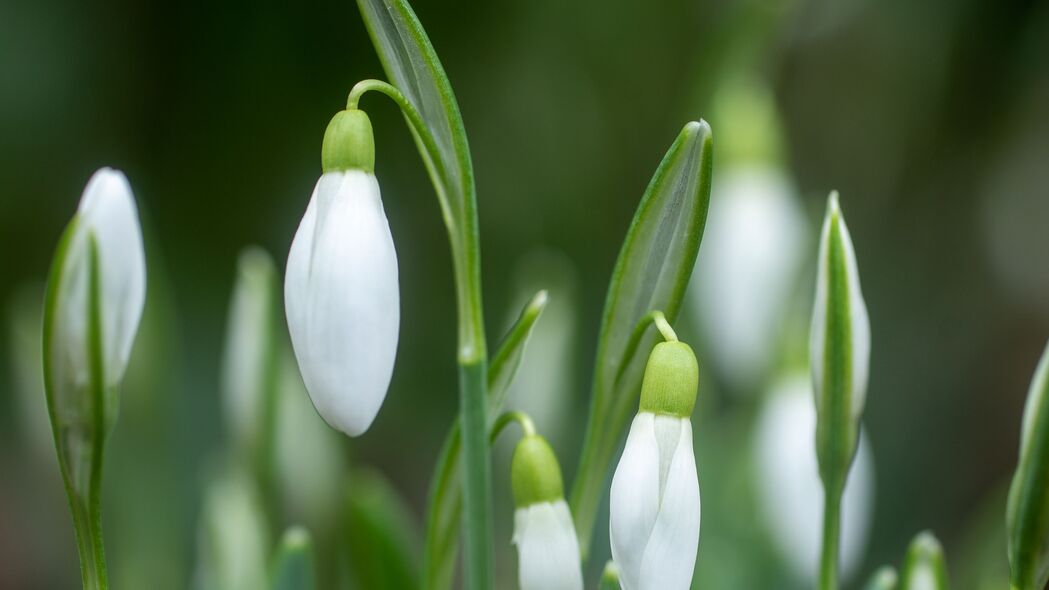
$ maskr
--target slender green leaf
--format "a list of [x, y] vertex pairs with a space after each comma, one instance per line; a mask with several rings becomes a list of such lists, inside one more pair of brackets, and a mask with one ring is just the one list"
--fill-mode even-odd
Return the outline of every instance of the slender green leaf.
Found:
[[926, 531], [918, 534], [909, 546], [901, 573], [901, 590], [947, 590], [949, 586], [943, 550], [938, 540], [931, 533]]
[[405, 115], [436, 191], [449, 234], [459, 293], [461, 355], [483, 354], [484, 338], [481, 317], [477, 236], [476, 199], [471, 157], [460, 111], [448, 78], [418, 18], [405, 0], [357, 0], [360, 10], [381, 62], [392, 83], [406, 99], [414, 112], [406, 111]]
[[888, 566], [884, 566], [875, 571], [864, 587], [867, 590], [896, 590], [898, 581], [898, 576], [895, 568]]
[[304, 528], [294, 527], [286, 531], [277, 550], [272, 571], [271, 584], [272, 590], [312, 590], [316, 588], [315, 570], [312, 543], [309, 533]]
[[[459, 536], [459, 526], [462, 507], [461, 484], [461, 431], [457, 419], [446, 438], [438, 459], [429, 499], [424, 566], [424, 587], [430, 589], [446, 589], [452, 587]], [[488, 375], [489, 385], [488, 422], [490, 427], [501, 410], [509, 387], [524, 355], [530, 335], [548, 300], [546, 290], [536, 293], [522, 311], [517, 321], [504, 338], [489, 367]]]
[[346, 529], [350, 568], [356, 587], [361, 589], [416, 590], [419, 586], [419, 575], [417, 557], [418, 534], [412, 524], [408, 509], [398, 492], [376, 473], [367, 471], [358, 471], [353, 474], [352, 482], [348, 490], [348, 507]]
[[571, 505], [585, 560], [599, 502], [604, 491], [613, 454], [631, 414], [636, 408], [641, 380], [648, 353], [657, 340], [652, 330], [636, 345], [631, 342], [631, 336], [640, 319], [652, 310], [662, 310], [670, 322], [675, 319], [698, 252], [708, 208], [712, 165], [712, 141], [709, 125], [701, 121], [687, 123], [662, 160], [641, 201], [627, 234], [612, 274], [603, 314], [595, 364], [591, 408], [582, 456], [571, 496]]
[[1049, 581], [1049, 346], [1046, 347], [1031, 384], [1024, 412], [1019, 462], [1010, 488], [1007, 513], [1008, 547], [1012, 588], [1016, 590], [1041, 590]]

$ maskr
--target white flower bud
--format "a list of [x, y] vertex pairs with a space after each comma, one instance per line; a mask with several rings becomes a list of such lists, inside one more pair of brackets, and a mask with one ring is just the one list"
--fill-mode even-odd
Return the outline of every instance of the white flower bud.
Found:
[[512, 488], [516, 508], [515, 513], [513, 542], [517, 547], [519, 558], [519, 583], [521, 590], [582, 590], [583, 584], [578, 539], [570, 511], [564, 499], [560, 468], [553, 450], [542, 436], [531, 434], [522, 438], [515, 449], [511, 465]]
[[[144, 303], [145, 291], [145, 260], [136, 205], [126, 177], [118, 171], [104, 167], [93, 175], [86, 187], [66, 240], [52, 288], [54, 314], [49, 341], [52, 384], [56, 395], [76, 395], [78, 390], [89, 385], [91, 366], [89, 338], [91, 307], [96, 302], [100, 329], [102, 385], [111, 389], [120, 383], [124, 375]], [[97, 302], [92, 301], [92, 267], [97, 264], [98, 294]]]
[[375, 175], [360, 169], [324, 173], [318, 182], [290, 249], [285, 280], [285, 306], [293, 347], [307, 389], [319, 414], [333, 427], [351, 436], [361, 435], [371, 425], [385, 397], [393, 371], [399, 331], [399, 295], [397, 259]]
[[692, 580], [700, 532], [700, 494], [692, 442], [692, 430], [689, 418], [641, 411], [635, 417], [621, 458], [612, 481], [610, 497], [610, 540], [613, 559], [620, 568], [620, 580], [624, 590], [676, 590], [689, 588]]
[[563, 498], [553, 501], [538, 502], [515, 510], [513, 543], [517, 546], [519, 558], [519, 583], [521, 590], [582, 590], [583, 586], [577, 537], [569, 509]]

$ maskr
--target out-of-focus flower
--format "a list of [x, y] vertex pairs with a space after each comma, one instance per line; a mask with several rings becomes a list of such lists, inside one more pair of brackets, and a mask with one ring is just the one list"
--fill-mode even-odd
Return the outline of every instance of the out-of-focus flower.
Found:
[[781, 326], [806, 247], [807, 224], [789, 178], [778, 168], [772, 165], [755, 164], [732, 167], [720, 175], [713, 188], [704, 245], [698, 256], [689, 301], [694, 305], [712, 360], [734, 391], [749, 392], [764, 378], [772, 361]]
[[198, 563], [195, 575], [197, 588], [219, 588], [227, 590], [254, 590], [267, 587], [267, 556], [270, 550], [270, 536], [261, 499], [252, 477], [247, 472], [231, 468], [210, 482], [206, 489], [201, 516]]
[[672, 590], [688, 588], [692, 580], [699, 538], [700, 516], [700, 494], [693, 448], [690, 418], [698, 386], [698, 365], [690, 346], [674, 341], [657, 344], [650, 356], [642, 383], [640, 410], [632, 423], [623, 453], [612, 480], [610, 499], [610, 542], [613, 559], [619, 567], [623, 590]]
[[370, 122], [361, 110], [338, 112], [327, 129], [322, 155], [323, 171], [293, 241], [288, 259], [285, 281], [285, 306], [293, 347], [309, 394], [320, 415], [333, 427], [355, 437], [368, 429], [383, 403], [392, 375], [399, 332], [399, 289], [396, 253], [374, 172], [374, 154]]
[[268, 254], [258, 248], [248, 248], [239, 257], [227, 324], [222, 379], [225, 414], [237, 446], [253, 455], [259, 453], [262, 446], [270, 443], [261, 439], [269, 434], [267, 406], [272, 404], [276, 385], [276, 351], [275, 308], [277, 296], [276, 270]]
[[900, 576], [901, 582], [901, 590], [947, 590], [948, 584], [944, 554], [941, 544], [931, 533], [926, 531], [918, 534], [909, 547]]
[[[812, 586], [816, 583], [820, 556], [824, 501], [824, 491], [820, 479], [815, 450], [816, 417], [809, 377], [803, 373], [781, 379], [774, 385], [758, 419], [753, 447], [758, 496], [772, 540], [795, 576]], [[870, 445], [865, 434], [861, 433], [858, 451], [847, 480], [842, 503], [842, 574], [847, 580], [861, 562], [867, 541], [873, 504], [874, 470]]]
[[570, 511], [564, 499], [561, 472], [555, 455], [546, 440], [534, 433], [522, 438], [516, 446], [511, 463], [511, 476], [515, 507], [513, 543], [517, 546], [519, 558], [519, 585], [522, 590], [582, 590], [583, 586], [578, 541]]

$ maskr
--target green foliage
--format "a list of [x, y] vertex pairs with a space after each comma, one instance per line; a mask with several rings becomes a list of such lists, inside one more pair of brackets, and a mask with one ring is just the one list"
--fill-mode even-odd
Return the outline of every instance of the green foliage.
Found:
[[312, 541], [308, 532], [304, 528], [295, 527], [286, 531], [277, 550], [273, 565], [271, 577], [271, 590], [314, 590], [316, 586], [316, 580]]
[[415, 590], [419, 589], [418, 546], [418, 534], [412, 525], [408, 510], [400, 494], [376, 473], [362, 470], [354, 473], [347, 491], [347, 518], [345, 528], [347, 543], [348, 561], [355, 588], [362, 589]]

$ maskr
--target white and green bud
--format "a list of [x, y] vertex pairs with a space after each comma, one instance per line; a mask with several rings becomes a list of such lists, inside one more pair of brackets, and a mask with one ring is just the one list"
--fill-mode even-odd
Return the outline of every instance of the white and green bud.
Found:
[[948, 581], [943, 550], [938, 540], [931, 533], [926, 531], [918, 534], [912, 542], [907, 552], [901, 574], [900, 590], [948, 590]]
[[610, 540], [612, 556], [619, 568], [620, 581], [624, 590], [668, 590], [687, 589], [691, 584], [698, 546], [700, 523], [700, 493], [692, 441], [691, 416], [698, 388], [698, 364], [690, 347], [684, 343], [672, 341], [656, 344], [649, 358], [642, 384], [640, 410], [633, 420], [623, 453], [612, 480], [610, 496]]
[[583, 585], [578, 541], [570, 511], [564, 499], [562, 475], [555, 454], [545, 439], [535, 434], [528, 434], [519, 441], [514, 451], [511, 463], [511, 482], [515, 506], [513, 543], [517, 546], [519, 561], [519, 585], [522, 590], [581, 590]]
[[136, 205], [126, 177], [118, 171], [104, 167], [94, 174], [85, 189], [77, 211], [61, 239], [51, 269], [44, 313], [44, 381], [59, 460], [71, 490], [82, 498], [92, 495], [92, 475], [100, 470], [103, 444], [116, 418], [118, 405], [117, 391], [123, 379], [143, 308], [146, 288], [145, 259]]
[[1049, 345], [1039, 363], [1029, 389], [1024, 413], [1018, 465], [1010, 488], [1007, 511], [1008, 547], [1012, 590], [1042, 590], [1049, 582]]
[[605, 565], [599, 584], [599, 590], [618, 590], [621, 588], [621, 584], [618, 565], [612, 560], [608, 560]]
[[817, 450], [821, 476], [825, 485], [832, 486], [840, 493], [857, 445], [860, 418], [863, 411], [868, 382], [870, 347], [870, 323], [860, 284], [856, 259], [850, 235], [839, 206], [837, 192], [831, 192], [820, 239], [818, 274], [810, 340], [810, 360], [817, 413]]
[[348, 110], [336, 114], [325, 133], [322, 152], [323, 171], [292, 243], [285, 276], [285, 308], [293, 347], [307, 390], [319, 414], [333, 427], [353, 437], [361, 434], [371, 426], [383, 402], [392, 376], [399, 332], [399, 288], [396, 252], [374, 173], [374, 146], [370, 123], [364, 111]]

